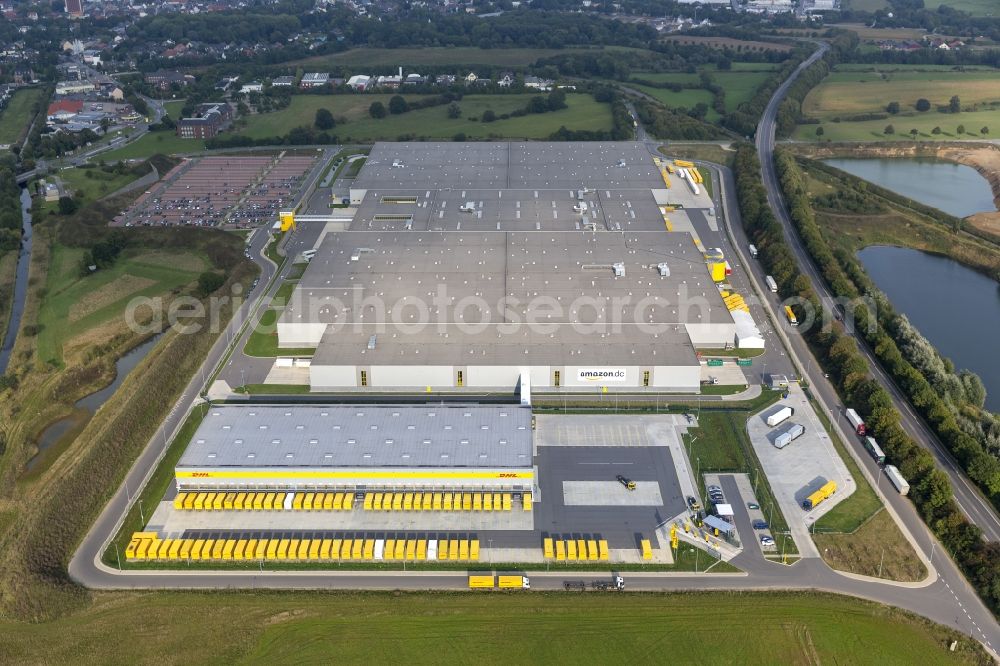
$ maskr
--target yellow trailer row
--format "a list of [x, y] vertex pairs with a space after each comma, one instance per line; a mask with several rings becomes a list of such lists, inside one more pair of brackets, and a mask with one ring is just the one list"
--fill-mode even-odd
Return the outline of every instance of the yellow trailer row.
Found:
[[480, 561], [480, 540], [372, 539], [162, 539], [155, 533], [142, 532], [134, 534], [124, 553], [128, 561], [393, 561]]
[[676, 159], [673, 162], [675, 166], [685, 168], [691, 168], [695, 166], [693, 162], [688, 161], [684, 160]]
[[739, 294], [733, 293], [723, 297], [724, 302], [728, 310], [731, 311], [741, 310], [749, 313], [749, 309], [744, 300]]
[[546, 559], [553, 559], [557, 561], [608, 561], [610, 557], [607, 540], [581, 539], [560, 540], [546, 537], [543, 541], [543, 554]]
[[[363, 505], [364, 510], [385, 511], [511, 511], [513, 506], [513, 493], [449, 493], [427, 492], [377, 492], [375, 493], [366, 493]], [[523, 493], [522, 506], [524, 511], [532, 511], [531, 493]]]
[[176, 510], [333, 510], [353, 510], [354, 492], [257, 492], [253, 491], [239, 492], [181, 491], [174, 499], [173, 505]]

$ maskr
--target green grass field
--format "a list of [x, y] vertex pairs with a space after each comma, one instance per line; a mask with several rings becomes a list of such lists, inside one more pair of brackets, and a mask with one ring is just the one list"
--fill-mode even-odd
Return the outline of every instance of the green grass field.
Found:
[[709, 122], [716, 122], [719, 118], [719, 114], [711, 107], [714, 97], [708, 90], [700, 89], [684, 89], [676, 93], [668, 89], [658, 88], [637, 84], [628, 84], [632, 87], [645, 93], [670, 108], [680, 108], [691, 109], [699, 103], [703, 103], [709, 106], [705, 119]]
[[1000, 9], [995, 0], [928, 0], [925, 4], [926, 8], [934, 10], [941, 6], [946, 6], [956, 10], [967, 12], [975, 16], [996, 16], [1000, 15]]
[[[79, 661], [82, 653], [100, 663], [145, 663], [152, 662], [270, 664], [276, 663], [347, 664], [403, 662], [410, 664], [472, 663], [479, 664], [643, 663], [656, 653], [685, 663], [796, 664], [840, 663], [921, 664], [989, 663], [981, 648], [965, 636], [895, 610], [853, 599], [817, 594], [723, 593], [597, 595], [474, 593], [249, 593], [96, 593], [86, 609], [48, 623], [0, 623], [0, 649], [12, 663], [67, 663]], [[690, 640], [713, 630], [724, 627], [726, 644], [708, 640]], [[950, 640], [960, 641], [957, 653], [946, 651]]]
[[120, 160], [145, 159], [157, 153], [167, 155], [182, 153], [197, 152], [205, 149], [204, 141], [197, 139], [186, 139], [177, 137], [172, 130], [162, 130], [148, 133], [134, 142], [120, 148], [101, 154], [100, 158], [111, 164]]
[[595, 54], [604, 51], [636, 51], [623, 47], [547, 49], [539, 48], [513, 48], [483, 49], [475, 47], [429, 47], [392, 49], [378, 48], [359, 48], [332, 55], [318, 56], [291, 62], [286, 64], [304, 68], [307, 72], [313, 68], [366, 67], [379, 68], [403, 66], [408, 69], [421, 66], [439, 66], [456, 65], [469, 68], [479, 65], [486, 67], [523, 67], [543, 58], [569, 54]]
[[0, 144], [14, 144], [22, 140], [32, 118], [32, 105], [40, 98], [43, 91], [39, 88], [26, 88], [15, 92], [8, 105], [0, 114]]
[[[46, 284], [47, 296], [39, 312], [40, 330], [37, 341], [37, 355], [44, 360], [62, 361], [65, 343], [73, 337], [105, 324], [121, 314], [128, 301], [133, 298], [158, 296], [191, 283], [207, 265], [202, 257], [189, 253], [169, 253], [150, 251], [139, 254], [124, 254], [112, 268], [81, 278], [79, 274], [79, 265], [84, 250], [56, 245], [53, 250]], [[100, 344], [104, 340], [94, 340], [91, 344]]]
[[[716, 82], [726, 90], [725, 103], [727, 112], [734, 111], [739, 104], [750, 100], [759, 87], [768, 79], [775, 66], [770, 64], [744, 63], [733, 63], [734, 71], [717, 71], [711, 67], [709, 71]], [[707, 90], [684, 90], [680, 93], [673, 93], [668, 90], [660, 90], [643, 86], [641, 89], [671, 107], [685, 106], [689, 108], [701, 100], [711, 105], [713, 97]], [[699, 74], [681, 73], [663, 73], [639, 72], [632, 75], [636, 79], [659, 83], [700, 84]], [[683, 97], [689, 93], [699, 93], [691, 102]], [[709, 121], [713, 120], [712, 116], [718, 117], [714, 110], [709, 112]]]
[[[610, 106], [595, 101], [589, 95], [571, 94], [567, 96], [568, 108], [559, 111], [485, 123], [478, 120], [487, 109], [492, 109], [497, 116], [525, 107], [532, 95], [467, 95], [459, 103], [463, 115], [457, 119], [448, 119], [446, 107], [442, 105], [378, 119], [371, 118], [368, 113], [369, 106], [377, 100], [387, 105], [390, 95], [366, 94], [362, 95], [295, 96], [286, 110], [251, 116], [241, 134], [256, 138], [283, 135], [296, 126], [312, 125], [317, 108], [328, 108], [339, 121], [334, 131], [344, 141], [394, 140], [403, 135], [443, 139], [449, 139], [460, 132], [471, 138], [503, 137], [520, 138], [545, 138], [563, 126], [577, 130], [602, 130], [611, 128]], [[421, 96], [407, 96], [411, 101]]]

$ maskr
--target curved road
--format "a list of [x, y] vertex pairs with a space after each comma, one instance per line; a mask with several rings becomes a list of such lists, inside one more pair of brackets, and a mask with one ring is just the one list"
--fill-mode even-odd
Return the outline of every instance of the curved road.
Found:
[[[991, 650], [1000, 643], [1000, 627], [952, 563], [939, 548], [907, 499], [892, 494], [883, 498], [913, 536], [918, 547], [930, 555], [931, 570], [938, 574], [919, 584], [897, 584], [833, 572], [819, 559], [805, 559], [789, 567], [766, 560], [754, 541], [732, 562], [745, 574], [709, 575], [693, 573], [625, 573], [630, 590], [820, 590], [851, 595], [911, 610], [930, 619], [955, 628], [985, 644]], [[99, 558], [133, 501], [128, 490], [141, 488], [155, 468], [169, 439], [199, 399], [206, 371], [193, 378], [177, 403], [129, 472], [122, 487], [116, 492], [72, 557], [69, 567], [70, 576], [80, 584], [93, 589], [216, 589], [241, 588], [296, 589], [465, 589], [467, 583], [463, 572], [265, 571], [120, 571], [104, 565]], [[277, 267], [259, 256], [268, 234], [254, 240], [253, 255], [262, 268], [262, 281], [211, 350], [203, 366], [209, 372], [224, 360], [229, 344], [266, 291]], [[738, 248], [745, 245], [731, 172], [713, 166], [719, 185], [716, 195], [733, 243]], [[770, 164], [769, 198], [773, 193], [773, 122], [778, 103], [789, 87], [790, 81], [780, 86], [762, 121], [758, 137], [771, 137], [763, 142], [762, 161]], [[560, 589], [564, 581], [607, 577], [607, 573], [564, 573], [530, 572], [534, 589]], [[822, 376], [809, 376], [820, 403], [836, 406], [836, 395]], [[789, 352], [800, 359], [811, 357], [800, 336], [789, 338]], [[859, 444], [854, 440], [852, 452], [870, 478], [876, 471], [857, 451]], [[750, 267], [759, 294], [764, 295], [759, 267], [743, 258], [744, 265]], [[770, 203], [782, 212], [780, 193]], [[777, 317], [777, 302], [763, 299]], [[738, 528], [748, 519], [744, 512], [737, 516]], [[824, 46], [803, 67], [822, 55]]]

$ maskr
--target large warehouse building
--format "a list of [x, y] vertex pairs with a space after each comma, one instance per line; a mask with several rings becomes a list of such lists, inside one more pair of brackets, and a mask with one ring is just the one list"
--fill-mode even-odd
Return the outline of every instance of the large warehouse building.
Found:
[[705, 256], [689, 232], [671, 232], [666, 206], [711, 207], [711, 200], [669, 189], [644, 146], [635, 143], [553, 144], [377, 144], [350, 192], [358, 211], [347, 230], [327, 229], [277, 326], [280, 347], [316, 347], [309, 371], [312, 390], [508, 390], [529, 380], [533, 389], [699, 391], [701, 374], [696, 348], [721, 348], [737, 344], [737, 326], [707, 268]]
[[174, 470], [177, 490], [337, 490], [355, 492], [370, 490], [456, 490], [510, 492], [531, 491], [534, 479], [531, 410], [519, 407], [447, 406], [313, 406], [229, 405], [211, 407]]

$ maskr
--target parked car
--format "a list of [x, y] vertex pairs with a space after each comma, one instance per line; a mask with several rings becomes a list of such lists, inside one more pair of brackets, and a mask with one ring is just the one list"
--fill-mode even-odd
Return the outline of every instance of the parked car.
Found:
[[760, 508], [759, 504], [758, 504], [754, 502], [748, 502], [747, 507], [751, 510], [759, 510]]
[[772, 546], [776, 544], [773, 538], [767, 535], [760, 535], [760, 542], [762, 546]]
[[700, 510], [701, 506], [695, 497], [691, 496], [686, 497], [688, 507], [692, 511], [696, 511]]
[[769, 526], [767, 522], [761, 519], [757, 519], [752, 521], [752, 525], [755, 530], [759, 530], [768, 529]]

